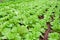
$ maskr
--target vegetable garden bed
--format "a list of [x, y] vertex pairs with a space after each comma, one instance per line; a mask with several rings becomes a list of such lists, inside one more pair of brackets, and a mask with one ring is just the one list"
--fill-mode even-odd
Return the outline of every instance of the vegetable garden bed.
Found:
[[0, 6], [0, 40], [60, 40], [60, 0], [3, 0], [5, 1], [1, 1]]

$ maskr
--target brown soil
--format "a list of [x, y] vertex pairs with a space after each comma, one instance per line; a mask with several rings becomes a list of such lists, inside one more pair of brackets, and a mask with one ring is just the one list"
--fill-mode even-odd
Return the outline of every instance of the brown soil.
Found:
[[43, 19], [44, 17], [44, 15], [39, 15], [38, 17], [39, 19]]
[[[48, 28], [43, 35], [43, 37], [40, 36], [40, 40], [48, 40], [48, 34], [51, 32], [53, 32], [52, 28], [51, 30], [51, 26], [50, 22], [46, 22], [46, 24]], [[53, 14], [56, 12], [52, 12], [53, 15], [49, 16], [51, 17], [51, 22], [55, 21], [54, 20], [55, 15]], [[42, 19], [44, 18], [44, 15], [42, 15], [37, 18]], [[46, 11], [48, 11], [47, 8]], [[56, 7], [57, 7], [57, 6], [56, 5]]]
[[42, 37], [44, 38], [40, 37], [40, 40], [48, 40], [48, 35], [51, 31], [51, 27], [50, 22], [48, 22], [46, 23], [48, 28], [45, 32], [43, 36], [45, 37]]

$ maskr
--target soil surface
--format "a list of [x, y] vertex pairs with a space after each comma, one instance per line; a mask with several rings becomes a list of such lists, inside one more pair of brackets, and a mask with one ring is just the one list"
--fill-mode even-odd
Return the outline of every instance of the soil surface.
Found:
[[[51, 26], [50, 22], [46, 22], [46, 24], [48, 28], [43, 35], [43, 39], [41, 36], [40, 39], [41, 40], [48, 40], [48, 37], [49, 33], [53, 31], [51, 28]], [[51, 16], [51, 22], [55, 21], [54, 20], [55, 15], [51, 15], [50, 18]], [[44, 15], [42, 15], [37, 18], [42, 19], [44, 18]], [[54, 11], [53, 14], [55, 13]], [[46, 9], [46, 11], [47, 11], [47, 10]]]
[[48, 22], [46, 23], [48, 28], [45, 32], [43, 36], [45, 37], [41, 38], [43, 37], [40, 37], [40, 40], [48, 40], [48, 35], [51, 31], [51, 26], [50, 22]]

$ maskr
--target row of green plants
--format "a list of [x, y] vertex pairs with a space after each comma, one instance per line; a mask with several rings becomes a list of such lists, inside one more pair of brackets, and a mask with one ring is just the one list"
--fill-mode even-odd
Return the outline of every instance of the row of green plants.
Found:
[[[45, 33], [46, 29], [48, 28], [46, 24], [46, 22], [50, 22], [52, 26], [51, 27], [53, 31], [52, 33], [49, 33], [48, 37], [49, 36], [48, 40], [60, 40], [60, 32], [59, 34], [60, 30], [60, 17], [59, 19], [60, 15], [60, 1], [58, 0], [24, 0], [26, 1], [20, 0], [6, 0], [0, 3], [0, 40], [6, 40], [4, 39], [9, 40], [39, 40], [40, 35], [42, 38], [43, 36], [44, 38], [43, 33]], [[51, 16], [55, 17], [54, 18], [54, 19], [52, 22]], [[39, 16], [43, 16], [42, 20], [40, 17], [39, 19]]]

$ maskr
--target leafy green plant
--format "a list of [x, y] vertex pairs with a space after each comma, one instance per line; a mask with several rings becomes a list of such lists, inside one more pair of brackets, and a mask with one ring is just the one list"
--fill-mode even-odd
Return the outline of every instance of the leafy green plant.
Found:
[[59, 31], [60, 33], [60, 1], [58, 0], [5, 0], [1, 2], [0, 5], [0, 40], [5, 40], [3, 39], [10, 40], [39, 40], [39, 37], [43, 37], [44, 32], [45, 34], [46, 29], [48, 29], [47, 24], [45, 23], [50, 22], [51, 26], [51, 28], [53, 31], [53, 33], [50, 33], [49, 36], [48, 40], [60, 40], [59, 38], [60, 38], [59, 34], [60, 36]]
[[58, 34], [60, 33], [55, 32], [54, 33], [50, 33], [49, 36], [49, 38], [47, 39], [52, 40], [59, 40], [60, 35]]

